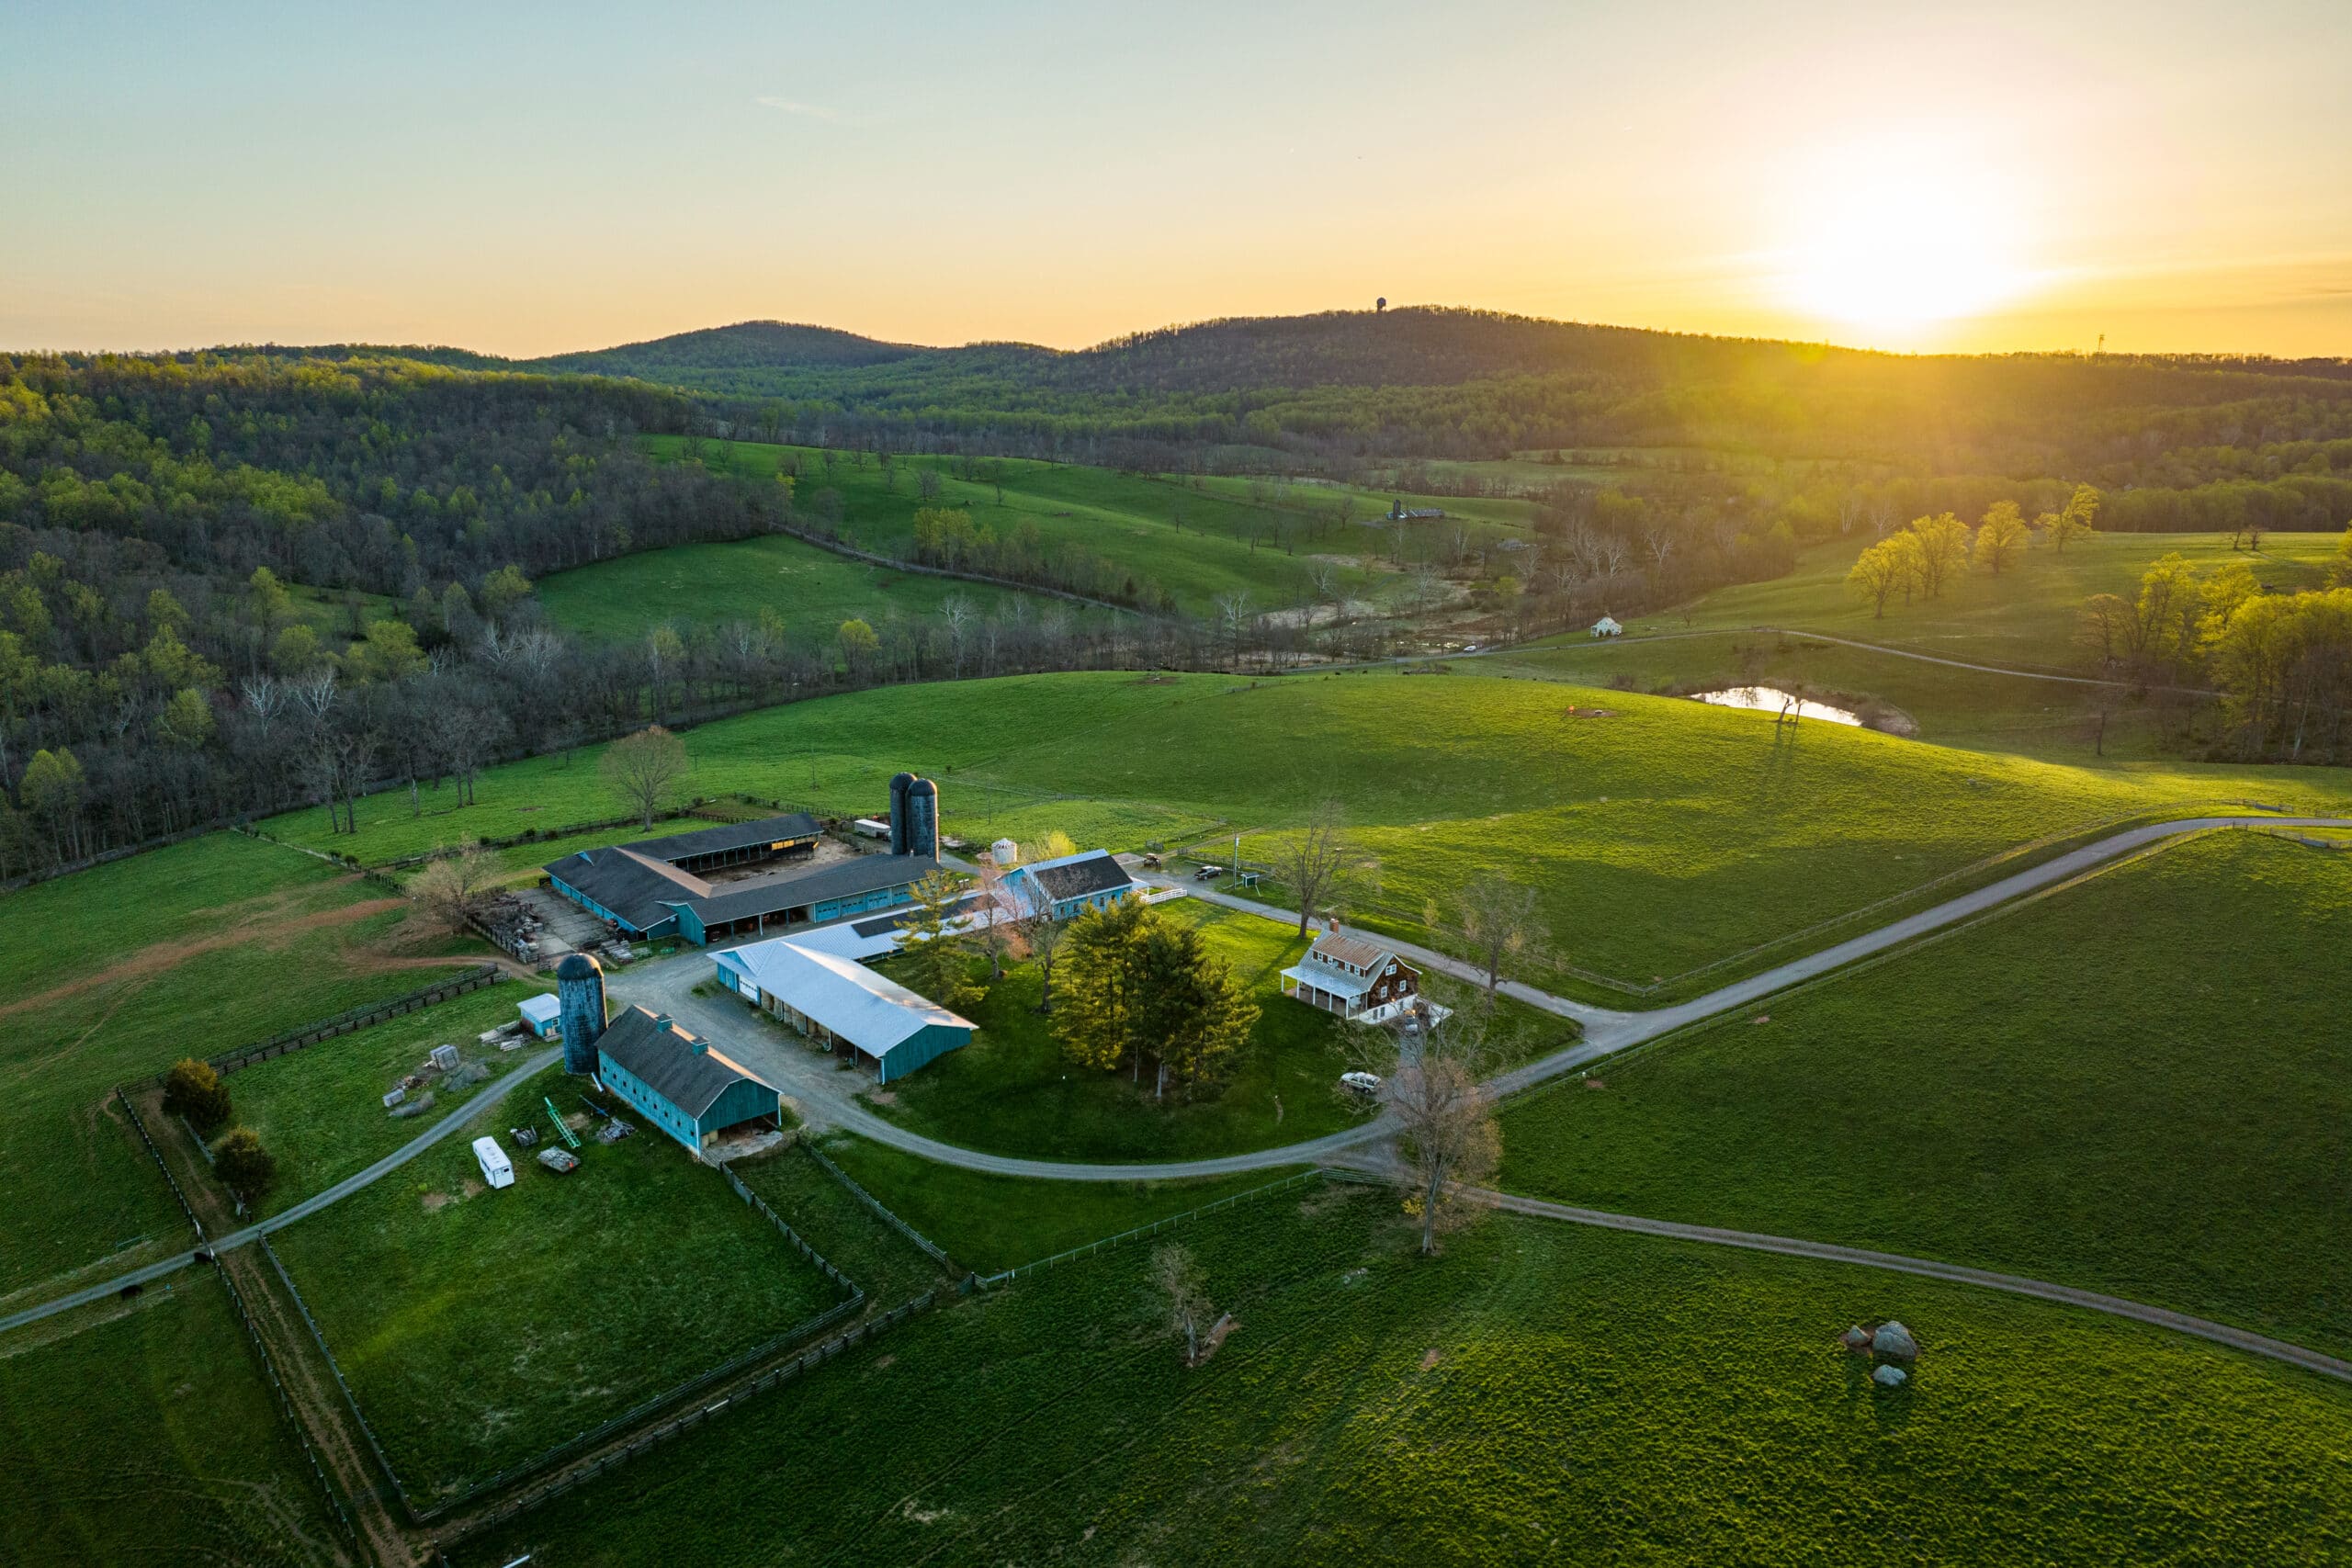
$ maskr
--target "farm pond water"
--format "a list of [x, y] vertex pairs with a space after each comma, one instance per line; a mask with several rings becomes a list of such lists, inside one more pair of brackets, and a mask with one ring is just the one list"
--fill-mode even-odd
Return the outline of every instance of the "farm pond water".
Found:
[[1793, 703], [1795, 715], [1800, 718], [1859, 727], [1863, 722], [1858, 714], [1837, 706], [1799, 698], [1776, 687], [1748, 685], [1691, 694], [1695, 700], [1713, 705], [1779, 714]]

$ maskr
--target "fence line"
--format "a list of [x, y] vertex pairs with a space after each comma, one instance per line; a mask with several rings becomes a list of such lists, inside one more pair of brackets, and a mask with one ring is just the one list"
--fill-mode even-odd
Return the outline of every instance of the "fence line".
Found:
[[191, 1205], [185, 1191], [161, 1154], [140, 1114], [119, 1085], [115, 1092], [132, 1126], [164, 1176], [189, 1224], [193, 1227], [200, 1245], [209, 1239], [203, 1224]]
[[277, 1401], [281, 1416], [294, 1434], [347, 1540], [356, 1547], [360, 1543], [357, 1529], [341, 1497], [337, 1495], [277, 1371], [266, 1343], [227, 1266], [215, 1269], [225, 1286]]
[[344, 1396], [354, 1419], [397, 1498], [413, 1515], [414, 1507], [373, 1429], [365, 1416], [319, 1325], [266, 1233], [256, 1238], [302, 1318]]
[[869, 1193], [811, 1142], [804, 1140], [802, 1145], [825, 1170], [846, 1188], [861, 1203], [894, 1228], [952, 1275], [956, 1267], [946, 1252], [923, 1235]]
[[206, 1059], [221, 1076], [424, 1008], [499, 982], [504, 973], [496, 964], [481, 964], [457, 978], [439, 981], [391, 998], [354, 1008], [334, 1017], [301, 1025], [264, 1041]]
[[744, 1183], [731, 1169], [722, 1166], [719, 1170], [739, 1197], [762, 1215], [807, 1259], [815, 1265], [833, 1283], [853, 1295], [863, 1295], [863, 1290], [828, 1260]]
[[537, 1507], [639, 1456], [673, 1438], [694, 1429], [750, 1397], [789, 1382], [856, 1346], [933, 1307], [938, 1292], [929, 1291], [868, 1321], [857, 1325], [768, 1371], [753, 1382], [715, 1404], [685, 1412], [646, 1431], [628, 1444], [492, 1507], [448, 1535], [433, 1541], [429, 1550], [438, 1552]]
[[1320, 1167], [1236, 1193], [1205, 1205], [1001, 1271], [979, 1280], [981, 1286], [992, 1285], [1082, 1258], [1136, 1239], [1152, 1235], [1186, 1222], [1323, 1179], [1329, 1174]]

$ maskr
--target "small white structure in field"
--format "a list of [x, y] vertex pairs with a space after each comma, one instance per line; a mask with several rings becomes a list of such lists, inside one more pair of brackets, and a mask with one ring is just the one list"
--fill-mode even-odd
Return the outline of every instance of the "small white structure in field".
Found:
[[869, 818], [861, 818], [854, 820], [853, 830], [860, 836], [876, 839], [889, 839], [891, 829], [888, 821]]
[[484, 1135], [474, 1140], [472, 1146], [486, 1182], [492, 1190], [514, 1186], [514, 1171], [508, 1156], [493, 1137]]
[[434, 1066], [446, 1073], [456, 1070], [459, 1064], [459, 1055], [457, 1046], [446, 1043], [435, 1046], [431, 1054], [431, 1061]]
[[1619, 637], [1623, 630], [1621, 624], [1611, 617], [1604, 615], [1590, 627], [1590, 636], [1596, 638]]
[[560, 1036], [560, 1011], [559, 999], [554, 994], [541, 994], [525, 998], [518, 1005], [521, 1023], [538, 1038], [550, 1041]]
[[992, 860], [999, 867], [1011, 866], [1019, 860], [1019, 850], [1015, 841], [1008, 838], [1001, 838], [992, 844], [990, 852]]

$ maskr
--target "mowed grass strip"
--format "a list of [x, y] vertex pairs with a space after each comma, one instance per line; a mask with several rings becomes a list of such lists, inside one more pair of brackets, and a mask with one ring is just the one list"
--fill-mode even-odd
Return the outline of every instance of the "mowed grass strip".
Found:
[[514, 1187], [486, 1190], [467, 1134], [453, 1138], [385, 1179], [277, 1235], [276, 1245], [407, 1488], [421, 1502], [452, 1495], [771, 1338], [833, 1305], [839, 1298], [826, 1280], [712, 1171], [628, 1110], [636, 1135], [603, 1145], [582, 1125], [578, 1170], [558, 1177], [505, 1134], [527, 1121], [553, 1138], [541, 1098], [579, 1117], [579, 1082], [552, 1068], [515, 1091], [481, 1123], [505, 1149], [517, 1175]]
[[2005, 915], [1594, 1069], [1605, 1089], [1572, 1086], [1520, 1101], [1504, 1114], [1505, 1187], [1591, 1207], [1920, 1255], [2059, 1281], [2197, 1314], [2341, 1354], [2352, 1352], [2352, 1185], [2344, 1155], [2352, 1110], [2352, 1047], [2339, 955], [2352, 941], [2352, 860], [2257, 833], [2201, 836]]
[[[259, 1212], [276, 1213], [344, 1179], [423, 1134], [548, 1044], [527, 1033], [512, 1053], [477, 1042], [478, 1033], [515, 1019], [518, 1001], [550, 988], [509, 978], [491, 987], [239, 1071], [224, 1080], [231, 1093], [236, 1123], [253, 1128], [277, 1160], [278, 1181]], [[423, 1069], [435, 1045], [458, 1045], [463, 1062], [485, 1067], [492, 1077], [461, 1089], [449, 1089], [447, 1076], [434, 1075], [426, 1091], [435, 1098], [428, 1111], [396, 1118], [381, 1101], [402, 1077]], [[505, 1129], [482, 1127], [503, 1138]]]
[[[944, 824], [976, 843], [1062, 826], [1079, 844], [1126, 850], [1209, 822], [1274, 835], [1335, 798], [1374, 865], [1342, 907], [1422, 937], [1424, 912], [1479, 875], [1506, 875], [1539, 891], [1551, 959], [1638, 985], [1712, 963], [1905, 891], [2016, 847], [2154, 809], [2197, 810], [2222, 797], [2340, 808], [2352, 795], [2342, 770], [2174, 765], [2094, 769], [1950, 750], [1832, 725], [1777, 728], [1770, 716], [1652, 697], [1481, 676], [1312, 675], [1267, 680], [1079, 673], [904, 687], [793, 705], [695, 729], [691, 791], [879, 807], [891, 773], [909, 767], [939, 781]], [[615, 809], [588, 750], [496, 769], [481, 782], [479, 807], [413, 818], [385, 796], [361, 806], [362, 833], [330, 838], [321, 811], [274, 818], [270, 831], [379, 861], [476, 834], [594, 819]], [[1245, 854], [1273, 859], [1279, 840], [1245, 840]]]
[[33, 886], [0, 900], [0, 1304], [20, 1305], [71, 1286], [76, 1270], [113, 1271], [187, 1246], [187, 1222], [111, 1099], [114, 1085], [164, 1070], [182, 1056], [209, 1056], [429, 982], [442, 968], [420, 966], [382, 948], [406, 907], [348, 874], [283, 847], [222, 832]]
[[[730, 1564], [1050, 1560], [1251, 1563], [1939, 1562], [2330, 1562], [2352, 1549], [2345, 1454], [2352, 1446], [2352, 1400], [2339, 1384], [2133, 1324], [1901, 1276], [1494, 1216], [1430, 1261], [1417, 1259], [1389, 1195], [1310, 1193], [1184, 1227], [1216, 1306], [1238, 1323], [1205, 1367], [1185, 1370], [1147, 1280], [1151, 1246], [1128, 1247], [920, 1318], [779, 1399], [760, 1400], [468, 1548], [465, 1563], [499, 1564], [527, 1546], [569, 1563], [617, 1564], [644, 1558]], [[1925, 1348], [1910, 1388], [1881, 1394], [1833, 1339], [1849, 1324], [1893, 1317], [1913, 1327]], [[888, 1454], [888, 1465], [810, 1465], [816, 1451]]]
[[134, 1303], [106, 1302], [12, 1334], [0, 1343], [0, 1561], [21, 1568], [130, 1562], [313, 1565], [343, 1562], [343, 1541], [316, 1481], [261, 1378], [223, 1284], [208, 1270], [188, 1270], [153, 1285]]

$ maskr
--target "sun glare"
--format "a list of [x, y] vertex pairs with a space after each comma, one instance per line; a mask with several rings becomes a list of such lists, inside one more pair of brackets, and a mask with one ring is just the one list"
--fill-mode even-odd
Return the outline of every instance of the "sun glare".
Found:
[[1791, 225], [1781, 252], [1784, 302], [1812, 317], [1858, 327], [1897, 340], [1914, 338], [1942, 323], [1983, 312], [2028, 292], [2033, 278], [2019, 257], [2019, 200], [2002, 177], [1946, 148], [1901, 141], [1844, 150], [1816, 161], [1797, 181], [1787, 209]]

